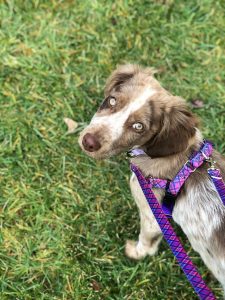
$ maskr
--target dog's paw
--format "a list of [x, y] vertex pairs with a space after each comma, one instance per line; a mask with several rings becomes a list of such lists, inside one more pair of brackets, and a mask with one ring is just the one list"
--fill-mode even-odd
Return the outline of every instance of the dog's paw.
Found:
[[128, 240], [126, 243], [125, 248], [125, 253], [129, 258], [137, 260], [144, 258], [147, 255], [153, 255], [157, 252], [158, 248], [158, 246], [157, 245], [150, 247], [142, 244], [140, 241], [138, 242], [132, 240]]
[[139, 259], [143, 258], [145, 256], [141, 256], [139, 252], [138, 254], [137, 248], [137, 244], [138, 242], [131, 240], [127, 240], [126, 243], [125, 248], [125, 252], [126, 256], [128, 256], [130, 258], [138, 260]]

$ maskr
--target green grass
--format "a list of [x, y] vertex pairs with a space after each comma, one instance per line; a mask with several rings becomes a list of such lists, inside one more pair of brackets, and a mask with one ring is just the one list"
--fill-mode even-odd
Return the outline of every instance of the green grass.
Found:
[[[134, 300], [147, 299], [155, 300], [198, 299], [163, 241], [158, 255], [139, 262], [133, 262], [124, 256], [124, 243], [127, 238], [137, 238], [139, 227], [138, 213], [128, 188], [129, 170], [128, 163], [123, 156], [100, 162], [93, 161], [82, 153], [77, 143], [78, 133], [87, 124], [103, 96], [104, 81], [118, 63], [134, 62], [159, 69], [157, 77], [168, 90], [189, 100], [198, 99], [204, 100], [204, 107], [194, 111], [203, 118], [203, 131], [205, 136], [213, 140], [220, 151], [225, 153], [225, 67], [225, 37], [224, 1], [203, 0], [177, 1], [71, 1], [7, 0], [0, 3], [0, 198], [0, 299], [120, 299]], [[222, 296], [222, 290], [190, 246], [180, 229], [176, 227], [187, 249], [206, 281], [220, 300]], [[67, 136], [63, 117], [70, 117], [79, 122], [78, 131], [73, 135]]]

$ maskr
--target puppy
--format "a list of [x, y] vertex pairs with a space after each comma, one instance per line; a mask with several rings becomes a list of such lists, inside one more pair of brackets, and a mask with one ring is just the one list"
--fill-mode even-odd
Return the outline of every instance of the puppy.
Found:
[[[168, 179], [172, 180], [188, 159], [192, 152], [199, 149], [203, 140], [202, 135], [198, 127], [198, 120], [188, 109], [186, 103], [182, 98], [174, 96], [164, 89], [153, 76], [153, 70], [149, 68], [142, 68], [136, 65], [124, 65], [117, 68], [108, 79], [105, 88], [105, 98], [89, 124], [82, 132], [79, 138], [79, 143], [83, 151], [95, 159], [103, 159], [137, 147], [143, 149], [147, 155], [143, 157], [137, 157], [130, 159], [142, 172], [146, 176]], [[173, 219], [180, 225], [190, 241], [191, 245], [201, 256], [205, 263], [225, 289], [225, 208], [207, 173], [208, 163], [204, 164], [190, 175], [178, 196], [173, 212]], [[125, 249], [127, 256], [134, 259], [140, 259], [146, 256], [156, 254], [162, 235], [160, 229], [149, 208], [135, 175], [131, 175], [130, 183], [131, 191], [139, 209], [141, 227], [138, 241], [127, 241]], [[216, 165], [220, 170], [225, 182], [225, 158], [214, 149], [212, 157], [217, 163]], [[159, 202], [162, 202], [165, 192], [164, 190], [155, 189], [154, 192]]]

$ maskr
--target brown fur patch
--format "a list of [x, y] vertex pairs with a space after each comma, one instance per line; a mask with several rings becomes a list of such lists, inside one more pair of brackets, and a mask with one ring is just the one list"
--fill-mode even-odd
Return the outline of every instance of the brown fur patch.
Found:
[[[153, 69], [149, 68], [141, 68], [141, 67], [137, 65], [127, 64], [128, 65], [124, 65], [118, 66], [118, 67], [111, 75], [107, 80], [104, 93], [107, 97], [113, 90], [119, 92], [124, 84], [130, 82], [131, 84], [138, 85], [145, 85], [146, 83], [146, 79], [152, 78], [154, 77], [152, 77], [155, 72]], [[156, 84], [157, 84], [157, 80], [154, 80]], [[132, 78], [133, 82], [131, 83]]]
[[[109, 96], [108, 95], [100, 106], [98, 110], [97, 114], [102, 115], [109, 115], [117, 112], [121, 110], [131, 101], [132, 97], [133, 96], [134, 97], [136, 93], [137, 93], [139, 89], [137, 88], [135, 92], [132, 96], [132, 93], [131, 92], [123, 93], [112, 91]], [[110, 97], [114, 97], [116, 100], [116, 104], [113, 108], [109, 105], [109, 101]]]
[[147, 151], [147, 154], [152, 157], [159, 157], [171, 155], [184, 151], [187, 148], [189, 139], [193, 137], [196, 131], [195, 127], [197, 127], [198, 123], [197, 119], [188, 109], [186, 105], [183, 100], [178, 97], [173, 97], [171, 96], [162, 108], [158, 108], [156, 102], [154, 106], [155, 110], [161, 110], [161, 115], [160, 128], [156, 135], [151, 139], [144, 145]]

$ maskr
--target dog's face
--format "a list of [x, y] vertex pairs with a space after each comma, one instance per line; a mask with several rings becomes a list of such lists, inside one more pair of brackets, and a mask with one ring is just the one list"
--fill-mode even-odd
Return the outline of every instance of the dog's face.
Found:
[[[142, 69], [134, 65], [126, 65], [120, 67], [112, 73], [106, 84], [105, 93], [105, 99], [92, 119], [90, 123], [82, 132], [79, 139], [79, 143], [82, 149], [90, 156], [97, 159], [101, 159], [112, 156], [131, 149], [135, 147], [143, 147], [150, 151], [152, 156], [157, 155], [165, 156], [168, 152], [163, 147], [166, 139], [171, 152], [171, 131], [173, 131], [173, 135], [182, 135], [189, 136], [194, 134], [193, 129], [189, 135], [186, 129], [181, 132], [185, 126], [189, 129], [190, 125], [194, 125], [192, 116], [186, 109], [184, 103], [181, 99], [170, 99], [171, 95], [162, 88], [158, 82], [153, 77], [152, 69]], [[175, 109], [173, 109], [179, 106], [179, 115]], [[180, 128], [178, 123], [185, 123]], [[190, 123], [189, 117], [193, 121]], [[183, 121], [181, 114], [183, 114]]]

